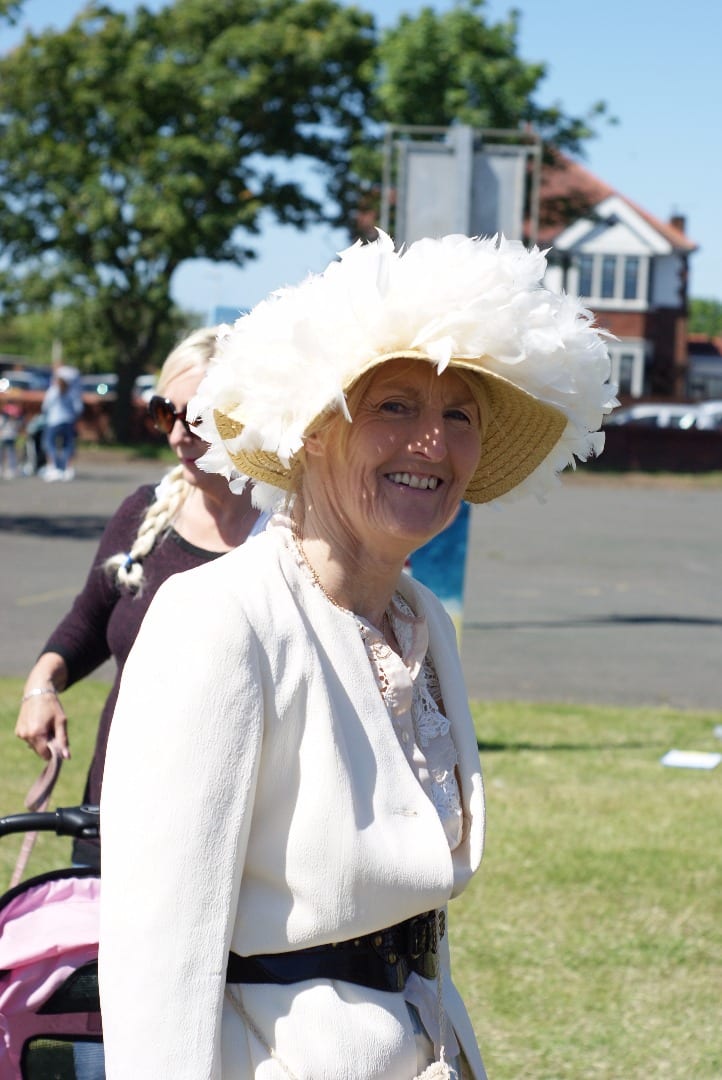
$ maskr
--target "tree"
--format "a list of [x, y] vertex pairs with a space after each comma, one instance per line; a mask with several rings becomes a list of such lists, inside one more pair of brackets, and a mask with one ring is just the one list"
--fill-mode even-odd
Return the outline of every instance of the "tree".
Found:
[[[0, 61], [0, 310], [13, 313], [51, 310], [71, 360], [111, 366], [119, 373], [117, 435], [126, 436], [132, 382], [139, 371], [158, 364], [176, 325], [169, 284], [176, 268], [190, 257], [243, 263], [252, 257], [262, 210], [299, 227], [320, 219], [339, 224], [359, 221], [358, 206], [377, 199], [381, 172], [380, 138], [383, 124], [463, 124], [519, 130], [532, 124], [549, 144], [575, 152], [592, 133], [591, 120], [604, 114], [604, 105], [593, 106], [588, 117], [567, 117], [559, 106], [541, 107], [536, 96], [546, 68], [518, 57], [516, 13], [494, 26], [484, 19], [484, 0], [462, 0], [442, 15], [427, 7], [416, 17], [404, 16], [377, 41], [372, 16], [331, 0], [177, 0], [155, 14], [141, 7], [131, 18], [92, 2], [66, 31], [33, 36]], [[318, 195], [299, 182], [298, 162], [312, 163], [322, 179]]]
[[548, 70], [543, 62], [525, 62], [518, 54], [519, 12], [512, 10], [503, 21], [491, 25], [484, 17], [485, 0], [462, 0], [444, 14], [427, 7], [414, 17], [403, 15], [396, 26], [383, 33], [378, 52], [382, 75], [378, 86], [379, 118], [388, 123], [448, 126], [458, 122], [475, 128], [520, 129], [526, 124], [555, 147], [575, 153], [580, 151], [583, 141], [593, 135], [592, 121], [607, 112], [601, 101], [591, 106], [587, 117], [568, 117], [559, 105], [541, 106], [534, 97]]
[[[524, 61], [518, 54], [519, 13], [512, 10], [504, 20], [491, 24], [485, 17], [485, 0], [461, 0], [445, 13], [426, 6], [417, 16], [402, 15], [397, 24], [382, 34], [378, 46], [374, 117], [379, 124], [449, 127], [457, 122], [478, 129], [503, 129], [520, 133], [531, 128], [548, 148], [580, 154], [584, 141], [594, 135], [594, 123], [608, 114], [604, 102], [593, 103], [584, 117], [568, 116], [559, 104], [541, 105], [536, 97], [547, 70], [545, 63]], [[368, 141], [356, 150], [354, 160], [361, 187], [367, 190], [371, 203], [378, 194], [378, 179], [382, 173], [377, 139]]]
[[[268, 208], [278, 220], [302, 227], [315, 220], [344, 220], [349, 214], [348, 159], [364, 121], [374, 37], [372, 17], [327, 0], [179, 0], [154, 14], [141, 6], [131, 18], [92, 2], [65, 31], [30, 36], [0, 64], [0, 297], [6, 313], [57, 307], [64, 321], [82, 325], [96, 347], [112, 353], [119, 376], [116, 433], [122, 440], [128, 432], [130, 393], [135, 376], [157, 358], [164, 330], [172, 323], [171, 275], [185, 259], [203, 257], [242, 264], [255, 253], [247, 241], [259, 232], [259, 213]], [[324, 194], [314, 197], [283, 163], [313, 162], [325, 181]]]
[[693, 333], [705, 334], [709, 337], [722, 337], [722, 301], [698, 298], [689, 300], [689, 331]]
[[22, 0], [0, 0], [0, 22], [4, 20], [12, 24], [16, 21], [20, 13], [22, 6]]

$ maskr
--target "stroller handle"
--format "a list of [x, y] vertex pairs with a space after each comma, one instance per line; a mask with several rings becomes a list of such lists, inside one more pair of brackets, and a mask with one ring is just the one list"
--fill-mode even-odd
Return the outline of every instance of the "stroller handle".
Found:
[[71, 836], [76, 838], [97, 839], [99, 835], [99, 810], [97, 806], [83, 805], [69, 808], [59, 808], [52, 812], [32, 812], [15, 814], [0, 818], [0, 837], [15, 833], [48, 831], [60, 836]]

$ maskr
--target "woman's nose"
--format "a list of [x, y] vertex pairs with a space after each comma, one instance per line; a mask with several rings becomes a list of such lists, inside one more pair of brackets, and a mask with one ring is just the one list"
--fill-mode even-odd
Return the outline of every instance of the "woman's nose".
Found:
[[168, 441], [171, 446], [177, 445], [178, 443], [183, 442], [186, 438], [190, 437], [179, 417], [178, 416], [175, 420], [171, 429], [167, 436]]
[[420, 419], [417, 428], [409, 442], [409, 448], [412, 452], [420, 454], [431, 460], [440, 460], [446, 455], [447, 449], [443, 422], [438, 418], [427, 417], [426, 419]]

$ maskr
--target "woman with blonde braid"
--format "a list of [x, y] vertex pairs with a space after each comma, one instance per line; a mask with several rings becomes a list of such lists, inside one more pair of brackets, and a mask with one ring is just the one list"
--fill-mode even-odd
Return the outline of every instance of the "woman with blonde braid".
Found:
[[[241, 544], [260, 524], [258, 510], [252, 506], [249, 486], [240, 494], [233, 494], [225, 478], [199, 470], [196, 461], [209, 449], [188, 424], [185, 408], [204, 376], [215, 347], [217, 328], [204, 328], [191, 334], [170, 353], [161, 371], [156, 393], [148, 407], [155, 426], [166, 435], [178, 462], [156, 486], [142, 485], [121, 504], [105, 529], [85, 584], [69, 611], [50, 636], [27, 678], [15, 732], [42, 757], [49, 757], [48, 743], [53, 739], [64, 757], [70, 757], [67, 719], [58, 695], [112, 656], [118, 669], [101, 715], [95, 748], [83, 798], [89, 805], [99, 803], [108, 734], [125, 661], [147, 609], [159, 586], [170, 576], [202, 564]], [[97, 841], [75, 841], [74, 860], [98, 868], [99, 850]]]

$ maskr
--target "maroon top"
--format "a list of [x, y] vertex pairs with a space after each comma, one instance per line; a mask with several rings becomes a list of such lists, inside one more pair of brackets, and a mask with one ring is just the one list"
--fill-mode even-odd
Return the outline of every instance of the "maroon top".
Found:
[[[68, 672], [68, 687], [87, 676], [110, 657], [116, 661], [115, 678], [101, 714], [94, 752], [83, 797], [84, 803], [99, 805], [107, 741], [124, 665], [145, 614], [160, 585], [172, 575], [193, 568], [222, 554], [201, 549], [187, 542], [172, 529], [159, 538], [148, 556], [143, 560], [144, 586], [140, 595], [118, 587], [102, 567], [106, 559], [131, 548], [146, 510], [154, 497], [154, 486], [145, 484], [124, 500], [106, 526], [84, 587], [75, 599], [71, 609], [52, 633], [43, 650], [56, 652], [64, 658]], [[99, 867], [99, 846], [96, 841], [75, 841], [73, 853], [76, 861]], [[132, 795], [132, 776], [129, 780], [129, 799]]]

